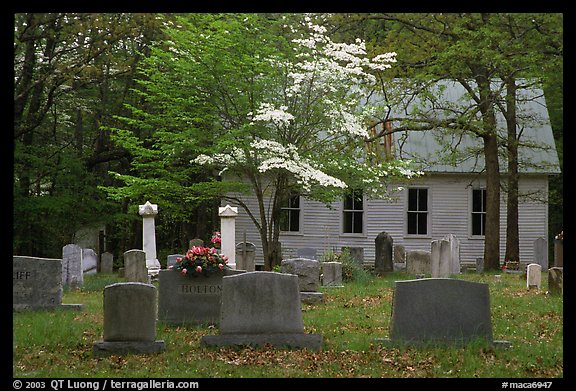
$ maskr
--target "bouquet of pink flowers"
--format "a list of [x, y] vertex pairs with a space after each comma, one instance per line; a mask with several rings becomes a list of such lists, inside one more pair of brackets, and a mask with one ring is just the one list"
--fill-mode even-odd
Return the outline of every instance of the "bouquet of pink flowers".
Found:
[[227, 268], [228, 258], [227, 256], [217, 253], [216, 248], [203, 247], [199, 246], [194, 246], [186, 253], [185, 257], [176, 259], [176, 264], [172, 266], [173, 270], [179, 271], [184, 275], [197, 276], [201, 275], [208, 276], [221, 271]]

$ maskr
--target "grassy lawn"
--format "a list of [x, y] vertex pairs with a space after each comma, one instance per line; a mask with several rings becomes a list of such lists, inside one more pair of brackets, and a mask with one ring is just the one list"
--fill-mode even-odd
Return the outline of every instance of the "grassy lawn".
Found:
[[348, 283], [342, 288], [321, 288], [325, 298], [325, 303], [302, 306], [305, 332], [322, 334], [324, 339], [322, 350], [315, 352], [306, 350], [200, 347], [200, 336], [219, 333], [215, 326], [179, 327], [157, 323], [157, 339], [166, 340], [166, 351], [156, 355], [92, 357], [93, 342], [103, 339], [102, 290], [104, 286], [122, 280], [113, 275], [87, 275], [82, 290], [64, 292], [63, 303], [84, 303], [84, 311], [65, 311], [13, 312], [13, 377], [42, 377], [183, 378], [284, 378], [288, 377], [333, 378], [367, 377], [406, 378], [475, 378], [544, 378], [563, 377], [563, 298], [547, 296], [547, 273], [542, 273], [542, 289], [527, 291], [524, 278], [503, 272], [501, 282], [497, 282], [492, 274], [461, 274], [458, 279], [488, 283], [490, 289], [494, 340], [509, 340], [514, 346], [506, 351], [476, 344], [462, 348], [392, 348], [379, 345], [373, 339], [388, 337], [394, 281], [412, 277], [395, 273], [385, 277], [371, 277], [367, 281]]

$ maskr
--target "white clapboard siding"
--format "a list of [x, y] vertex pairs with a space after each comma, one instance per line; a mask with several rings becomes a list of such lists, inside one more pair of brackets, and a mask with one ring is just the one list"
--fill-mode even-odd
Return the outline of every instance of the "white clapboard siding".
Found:
[[[404, 245], [407, 251], [420, 249], [430, 251], [430, 242], [452, 233], [460, 240], [461, 262], [475, 263], [476, 259], [483, 257], [484, 245], [484, 237], [472, 237], [470, 233], [471, 189], [485, 186], [484, 179], [476, 174], [431, 174], [413, 181], [410, 185], [403, 184], [404, 190], [396, 193], [395, 200], [365, 199], [364, 204], [364, 234], [352, 235], [342, 234], [342, 202], [334, 202], [331, 209], [321, 203], [301, 198], [301, 230], [297, 233], [281, 233], [281, 240], [284, 258], [296, 256], [297, 248], [317, 248], [318, 256], [327, 251], [340, 251], [342, 247], [363, 247], [366, 265], [373, 264], [375, 254], [374, 241], [379, 232], [386, 231], [391, 235], [395, 244]], [[520, 255], [523, 262], [533, 262], [533, 241], [540, 237], [548, 238], [548, 207], [546, 202], [548, 189], [548, 179], [546, 175], [525, 175], [520, 179], [519, 186], [520, 194], [531, 194], [531, 197], [521, 197], [519, 204]], [[424, 187], [428, 189], [429, 199], [429, 235], [415, 237], [406, 234], [406, 196], [408, 187]], [[236, 227], [236, 241], [241, 243], [246, 233], [246, 240], [256, 245], [256, 265], [263, 264], [262, 246], [259, 234], [245, 211], [240, 206]], [[501, 261], [504, 257], [506, 240], [506, 195], [502, 191], [500, 237]], [[241, 196], [242, 200], [248, 205], [254, 214], [258, 216], [257, 200], [255, 196]]]

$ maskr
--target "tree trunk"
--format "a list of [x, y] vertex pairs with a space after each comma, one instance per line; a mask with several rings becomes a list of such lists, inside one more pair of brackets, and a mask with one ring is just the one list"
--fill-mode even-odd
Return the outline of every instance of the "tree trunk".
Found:
[[507, 126], [508, 181], [507, 206], [506, 248], [504, 261], [520, 262], [519, 245], [518, 205], [518, 184], [519, 180], [518, 173], [518, 143], [516, 127], [516, 86], [514, 78], [510, 78], [506, 82], [507, 89], [506, 102], [507, 109], [505, 115]]
[[485, 233], [484, 256], [484, 266], [485, 270], [496, 270], [500, 269], [500, 262], [499, 258], [500, 246], [500, 178], [498, 156], [498, 145], [495, 133], [492, 132], [484, 137], [484, 152], [486, 164], [486, 218]]

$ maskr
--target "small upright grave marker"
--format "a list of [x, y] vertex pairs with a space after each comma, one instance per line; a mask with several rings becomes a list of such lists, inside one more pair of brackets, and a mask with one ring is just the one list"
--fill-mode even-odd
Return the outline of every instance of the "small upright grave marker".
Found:
[[269, 344], [276, 347], [305, 348], [316, 350], [320, 349], [322, 342], [322, 335], [304, 333], [298, 284], [298, 277], [294, 275], [273, 272], [255, 271], [232, 276], [223, 277], [222, 304], [220, 326], [220, 335], [202, 336], [201, 345], [212, 346], [263, 346]]
[[144, 251], [135, 249], [124, 252], [124, 276], [127, 281], [139, 282], [148, 283], [149, 281], [148, 271], [146, 265], [146, 254]]
[[548, 291], [550, 295], [555, 296], [563, 296], [563, 267], [553, 267], [548, 270], [548, 284], [549, 286]]
[[82, 256], [83, 252], [81, 247], [75, 244], [67, 244], [62, 249], [62, 282], [64, 286], [69, 286], [72, 288], [80, 288], [83, 284], [83, 275]]
[[165, 342], [156, 340], [157, 290], [154, 285], [136, 282], [125, 282], [106, 286], [103, 293], [104, 297], [103, 305], [104, 309], [104, 333], [103, 340], [93, 344], [93, 355], [126, 354], [130, 353], [143, 354], [155, 353], [165, 350]]
[[394, 271], [393, 270], [393, 239], [391, 235], [386, 232], [380, 232], [377, 236], [375, 240], [375, 261], [374, 272], [377, 274], [382, 274]]
[[532, 263], [527, 266], [526, 283], [528, 289], [536, 288], [534, 289], [540, 289], [541, 283], [541, 276], [542, 268], [540, 264]]

